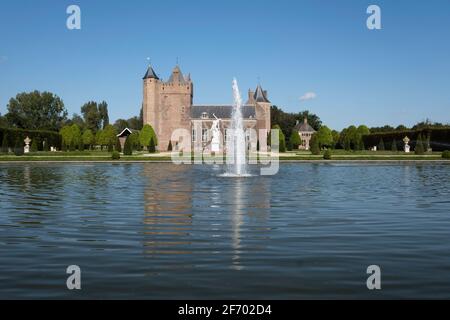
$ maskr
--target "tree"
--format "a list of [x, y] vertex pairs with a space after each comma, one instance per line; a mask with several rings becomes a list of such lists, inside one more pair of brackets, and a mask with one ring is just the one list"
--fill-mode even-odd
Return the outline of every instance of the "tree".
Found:
[[83, 144], [89, 146], [89, 149], [92, 149], [92, 146], [95, 142], [95, 137], [91, 130], [90, 129], [86, 129], [83, 133], [82, 138]]
[[[284, 134], [279, 125], [275, 125], [271, 128], [273, 129], [277, 129], [278, 130], [279, 146], [279, 152], [286, 152], [286, 147], [285, 138]], [[272, 141], [271, 137], [270, 139], [271, 145], [275, 145], [275, 141]]]
[[130, 139], [131, 135], [129, 136], [128, 136], [126, 140], [124, 145], [124, 149], [123, 151], [124, 155], [132, 155], [132, 139]]
[[49, 130], [56, 131], [60, 130], [67, 118], [67, 111], [62, 100], [58, 96], [48, 92], [33, 91], [29, 93], [21, 93], [10, 99], [7, 106], [8, 112], [6, 116], [8, 122], [11, 126], [24, 129], [35, 130]]
[[415, 153], [416, 155], [420, 155], [424, 154], [424, 147], [422, 139], [422, 135], [420, 133], [417, 138], [415, 150]]
[[114, 126], [111, 125], [107, 125], [103, 130], [103, 134], [102, 138], [103, 138], [104, 145], [107, 145], [112, 148], [115, 144], [117, 139], [117, 132]]
[[395, 130], [396, 131], [405, 131], [410, 130], [404, 125], [400, 125], [396, 127]]
[[313, 134], [310, 140], [310, 150], [313, 155], [319, 155], [320, 153], [320, 148], [318, 139], [317, 134], [316, 132], [315, 134]]
[[299, 134], [297, 130], [292, 130], [292, 131], [291, 135], [289, 139], [289, 143], [292, 151], [292, 149], [297, 149], [301, 143], [301, 139]]
[[84, 151], [85, 149], [85, 145], [82, 138], [80, 138], [79, 141], [78, 146], [78, 150], [80, 151]]
[[130, 127], [128, 121], [123, 119], [119, 119], [115, 121], [114, 126], [119, 133], [123, 131], [126, 128]]
[[371, 133], [380, 133], [391, 132], [395, 131], [395, 128], [391, 127], [393, 126], [386, 125], [382, 127], [371, 127], [370, 130]]
[[32, 152], [37, 152], [38, 150], [38, 141], [36, 137], [32, 139], [30, 150]]
[[151, 137], [148, 149], [149, 153], [154, 153], [156, 152], [155, 145], [153, 138], [154, 137]]
[[100, 145], [102, 151], [103, 149], [104, 144], [105, 146], [105, 142], [103, 130], [98, 130], [96, 134], [95, 135], [95, 141], [96, 145]]
[[95, 134], [101, 127], [102, 121], [102, 117], [99, 111], [97, 103], [93, 101], [92, 101], [85, 103], [81, 108], [81, 112], [83, 116], [85, 124], [87, 129], [89, 129]]
[[308, 111], [304, 111], [297, 113], [287, 113], [282, 110], [276, 106], [271, 106], [271, 122], [280, 126], [281, 129], [285, 135], [289, 135], [292, 131], [295, 126], [297, 121], [303, 121], [306, 116], [308, 122], [316, 131], [320, 129], [322, 123], [320, 119], [317, 115], [313, 114]]
[[2, 141], [1, 150], [2, 153], [8, 153], [9, 151], [9, 147], [7, 134], [5, 133], [4, 133]]
[[316, 133], [320, 149], [321, 148], [325, 146], [329, 147], [332, 146], [333, 142], [333, 140], [332, 131], [326, 126], [322, 126]]
[[346, 150], [348, 150], [357, 149], [361, 140], [361, 136], [357, 128], [353, 125], [352, 125], [347, 128], [343, 129], [341, 133], [340, 134], [340, 143], [342, 147]]
[[357, 129], [355, 139], [356, 139], [355, 144], [355, 149], [358, 150], [364, 150], [365, 148], [363, 138], [363, 136], [368, 135], [370, 134], [370, 130], [367, 126], [363, 125], [360, 125]]
[[83, 130], [85, 128], [85, 124], [83, 118], [79, 115], [75, 113], [74, 115], [73, 113], [72, 119], [66, 121], [65, 125], [70, 125], [77, 124], [80, 129]]
[[64, 126], [60, 131], [60, 133], [62, 137], [62, 146], [64, 151], [66, 150], [68, 146], [70, 146], [72, 139], [72, 133], [71, 126]]
[[127, 138], [127, 140], [130, 139], [132, 149], [135, 150], [139, 151], [143, 148], [141, 148], [140, 139], [140, 133], [137, 131], [133, 131], [131, 135]]
[[2, 116], [0, 113], [0, 127], [4, 128], [8, 127], [8, 122], [5, 116]]
[[105, 129], [105, 127], [109, 125], [109, 121], [108, 106], [106, 102], [104, 101], [103, 101], [99, 104], [98, 105], [98, 110], [102, 124], [102, 128]]
[[142, 146], [149, 146], [151, 138], [152, 140], [152, 137], [155, 145], [155, 146], [158, 145], [157, 138], [155, 133], [154, 130], [151, 125], [147, 124], [145, 125], [144, 125], [140, 133], [139, 140], [139, 141]]
[[339, 143], [340, 137], [340, 133], [338, 131], [334, 130], [332, 130], [333, 144], [332, 148], [335, 148], [338, 143]]
[[143, 127], [143, 123], [141, 118], [135, 116], [127, 120], [130, 129], [138, 130], [142, 130]]
[[120, 152], [118, 153], [122, 152], [122, 147], [119, 139], [116, 139], [116, 142], [115, 151]]
[[397, 152], [398, 150], [397, 143], [396, 139], [393, 139], [391, 147], [392, 152]]
[[77, 124], [73, 124], [70, 128], [71, 132], [71, 143], [73, 143], [74, 147], [79, 148], [80, 144], [82, 144], [82, 137], [81, 130]]
[[383, 139], [381, 137], [379, 144], [378, 143], [378, 148], [376, 148], [380, 151], [384, 151], [385, 149], [385, 147]]

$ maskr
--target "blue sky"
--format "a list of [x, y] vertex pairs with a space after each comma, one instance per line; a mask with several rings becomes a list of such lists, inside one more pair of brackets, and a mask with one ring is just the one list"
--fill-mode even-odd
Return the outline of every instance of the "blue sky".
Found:
[[[413, 124], [426, 118], [445, 123], [450, 122], [450, 0], [417, 1], [370, 1], [358, 0], [338, 1], [312, 0], [208, 1], [204, 0], [182, 1], [169, 0], [159, 1], [129, 1], [1, 0], [0, 8], [0, 113], [5, 114], [8, 100], [19, 92], [37, 89], [54, 92], [62, 98], [70, 114], [78, 112], [83, 103], [90, 100], [107, 100], [112, 121], [139, 114], [142, 97], [142, 77], [146, 69], [146, 58], [150, 57], [155, 70], [162, 78], [167, 79], [178, 58], [182, 71], [191, 73], [195, 85], [194, 103], [232, 103], [231, 80], [236, 76], [243, 94], [260, 83], [268, 91], [271, 102], [287, 111], [295, 112], [307, 109], [319, 115], [325, 124], [334, 129], [341, 129], [351, 124], [384, 125]], [[382, 30], [369, 31], [366, 26], [366, 9], [371, 4], [380, 5], [382, 12]], [[80, 5], [82, 15], [82, 30], [66, 29], [66, 8], [72, 4]], [[300, 102], [300, 97], [309, 91], [317, 94], [315, 99]]]

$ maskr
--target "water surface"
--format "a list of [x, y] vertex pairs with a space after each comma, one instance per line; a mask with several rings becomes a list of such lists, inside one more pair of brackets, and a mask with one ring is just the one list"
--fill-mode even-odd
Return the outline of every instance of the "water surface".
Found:
[[[130, 298], [164, 299], [229, 298], [293, 299], [308, 298], [450, 298], [450, 166], [440, 164], [377, 165], [321, 164], [282, 164], [277, 176], [238, 178], [224, 178], [219, 176], [226, 168], [218, 166], [181, 166], [149, 163], [145, 164], [10, 164], [0, 165], [0, 298], [61, 298], [65, 299]], [[82, 268], [82, 291], [69, 291], [66, 287], [66, 267], [75, 264]], [[366, 267], [375, 264], [382, 268], [382, 291], [369, 291], [366, 286]]]

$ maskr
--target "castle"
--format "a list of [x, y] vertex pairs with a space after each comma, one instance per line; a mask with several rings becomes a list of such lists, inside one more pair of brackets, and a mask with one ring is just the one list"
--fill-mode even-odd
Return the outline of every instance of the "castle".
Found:
[[[220, 129], [222, 133], [223, 140], [226, 141], [227, 129], [229, 127], [233, 105], [193, 105], [194, 86], [190, 75], [184, 76], [177, 64], [167, 82], [158, 77], [153, 68], [149, 66], [143, 78], [143, 118], [144, 124], [150, 124], [154, 129], [158, 139], [158, 151], [167, 151], [170, 144], [175, 151], [180, 141], [171, 140], [172, 134], [175, 130], [180, 128], [188, 130], [191, 134], [192, 143], [197, 143], [196, 139], [200, 139], [203, 150], [209, 151], [211, 140], [211, 127], [216, 117], [220, 119]], [[249, 90], [247, 103], [241, 108], [244, 121], [244, 125], [246, 129], [253, 128], [258, 132], [262, 129], [269, 133], [271, 126], [270, 110], [271, 104], [267, 97], [267, 92], [258, 85], [255, 91]]]

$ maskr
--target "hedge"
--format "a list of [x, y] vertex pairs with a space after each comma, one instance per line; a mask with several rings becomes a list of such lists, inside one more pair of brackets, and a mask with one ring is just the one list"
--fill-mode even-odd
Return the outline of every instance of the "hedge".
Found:
[[442, 151], [450, 149], [450, 128], [437, 128], [435, 129], [425, 129], [414, 131], [413, 130], [392, 132], [368, 134], [362, 137], [365, 146], [368, 148], [379, 145], [380, 141], [383, 140], [386, 150], [391, 150], [393, 141], [395, 140], [399, 150], [403, 150], [404, 143], [403, 142], [404, 137], [407, 136], [410, 140], [409, 144], [412, 148], [413, 151], [416, 146], [417, 139], [421, 134], [424, 146], [426, 149], [428, 136], [430, 137], [430, 146], [433, 151]]
[[61, 135], [57, 132], [41, 130], [28, 130], [13, 128], [0, 128], [0, 141], [3, 141], [3, 137], [6, 135], [9, 148], [13, 149], [16, 143], [17, 139], [19, 139], [22, 141], [28, 136], [32, 141], [37, 139], [38, 145], [38, 150], [41, 151], [43, 150], [43, 141], [47, 141], [49, 147], [51, 146], [61, 149], [61, 143], [62, 139]]

